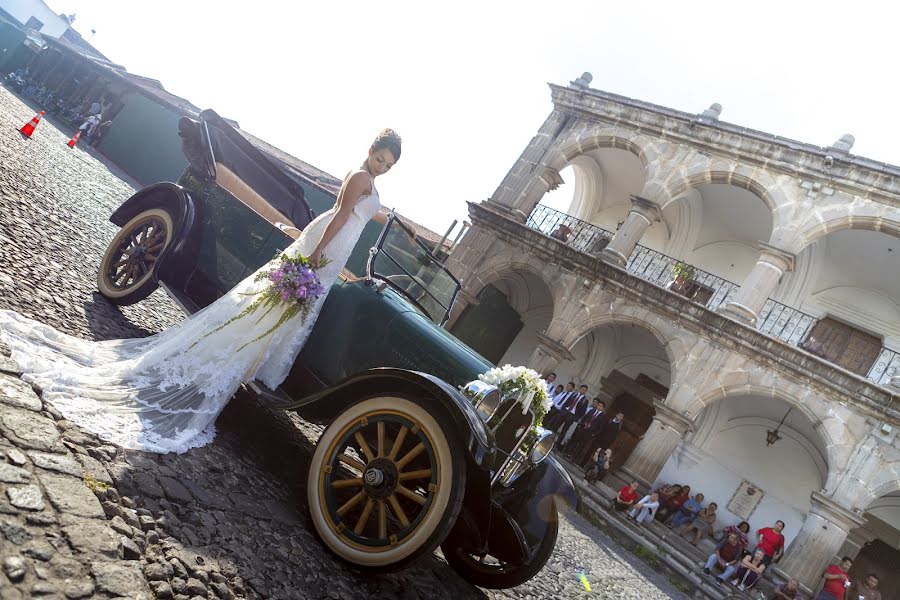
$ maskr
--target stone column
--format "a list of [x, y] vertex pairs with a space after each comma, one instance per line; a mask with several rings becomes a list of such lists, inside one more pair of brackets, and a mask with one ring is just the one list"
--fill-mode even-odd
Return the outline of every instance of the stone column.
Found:
[[649, 488], [657, 478], [665, 463], [675, 451], [678, 445], [686, 433], [693, 430], [693, 422], [687, 417], [677, 412], [667, 405], [657, 400], [653, 402], [656, 412], [653, 421], [640, 442], [629, 457], [622, 469], [641, 484], [642, 489]]
[[565, 360], [575, 360], [570, 351], [559, 342], [550, 338], [543, 334], [538, 334], [538, 338], [539, 342], [528, 361], [528, 367], [543, 375], [551, 371], [561, 362]]
[[757, 316], [778, 285], [784, 273], [793, 269], [795, 260], [795, 256], [760, 241], [759, 246], [761, 253], [757, 263], [731, 301], [726, 304], [724, 311], [728, 316], [752, 325], [756, 322]]
[[849, 532], [865, 523], [865, 519], [818, 492], [812, 492], [810, 511], [801, 530], [785, 553], [784, 559], [776, 570], [797, 578], [806, 589], [817, 590], [825, 568], [831, 563], [848, 536]]
[[661, 214], [658, 206], [651, 201], [636, 195], [631, 195], [632, 208], [622, 225], [616, 233], [611, 241], [602, 251], [600, 255], [605, 262], [621, 267], [625, 267], [634, 249], [648, 228], [656, 221], [660, 220]]
[[519, 211], [527, 217], [545, 192], [554, 186], [554, 178], [545, 173], [546, 166], [543, 162], [548, 152], [558, 140], [574, 117], [555, 108], [505, 177], [490, 199], [493, 202]]

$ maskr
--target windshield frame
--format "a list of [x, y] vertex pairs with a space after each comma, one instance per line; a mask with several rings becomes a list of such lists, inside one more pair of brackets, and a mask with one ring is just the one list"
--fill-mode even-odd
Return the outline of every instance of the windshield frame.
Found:
[[374, 246], [370, 248], [366, 268], [366, 281], [371, 284], [376, 280], [390, 287], [405, 298], [419, 311], [434, 323], [434, 318], [412, 295], [409, 291], [392, 281], [389, 277], [378, 274], [375, 269], [375, 261], [379, 254], [384, 254], [385, 259], [389, 261], [406, 276], [416, 282], [416, 277], [409, 272], [387, 252], [383, 252], [383, 245], [391, 228], [395, 223], [414, 238], [419, 250], [423, 251], [432, 264], [449, 276], [456, 287], [447, 306], [432, 293], [427, 286], [420, 285], [425, 293], [441, 306], [445, 311], [438, 326], [442, 327], [447, 323], [454, 304], [461, 290], [462, 284], [446, 266], [438, 260], [428, 247], [423, 243], [411, 228], [404, 223], [392, 210], [387, 216], [387, 220]]

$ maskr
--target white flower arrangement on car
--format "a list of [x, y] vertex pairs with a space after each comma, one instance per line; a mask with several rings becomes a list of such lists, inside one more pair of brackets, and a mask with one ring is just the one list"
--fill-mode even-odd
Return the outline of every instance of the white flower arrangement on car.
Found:
[[508, 364], [501, 367], [496, 367], [479, 376], [478, 379], [483, 382], [497, 387], [502, 397], [507, 397], [518, 392], [518, 402], [522, 407], [523, 415], [531, 408], [535, 414], [534, 426], [540, 426], [545, 415], [550, 407], [550, 399], [546, 391], [546, 383], [536, 371], [522, 366], [516, 367]]

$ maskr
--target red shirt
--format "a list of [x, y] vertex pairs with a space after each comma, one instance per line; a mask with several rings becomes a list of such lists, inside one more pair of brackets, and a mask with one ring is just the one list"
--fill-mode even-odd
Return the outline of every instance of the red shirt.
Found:
[[619, 495], [622, 500], [627, 503], [632, 503], [636, 501], [638, 497], [637, 493], [635, 491], [631, 490], [630, 486], [623, 486], [619, 491]]
[[757, 548], [763, 550], [766, 556], [774, 556], [777, 550], [783, 547], [784, 540], [784, 536], [773, 529], [768, 527], [757, 530], [757, 536], [762, 535], [762, 541], [758, 544]]
[[[844, 597], [845, 588], [844, 584], [845, 580], [844, 578], [837, 579], [827, 579], [822, 591], [826, 592], [835, 598], [839, 600]], [[842, 575], [846, 578], [847, 574], [837, 565], [832, 564], [826, 569], [826, 573], [832, 575]]]

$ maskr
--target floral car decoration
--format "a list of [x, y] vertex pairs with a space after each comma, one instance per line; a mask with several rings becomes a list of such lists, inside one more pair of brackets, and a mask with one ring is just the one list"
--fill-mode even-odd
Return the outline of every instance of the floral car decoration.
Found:
[[522, 407], [523, 415], [531, 408], [535, 415], [534, 426], [539, 428], [550, 406], [550, 399], [546, 392], [546, 383], [536, 371], [522, 366], [516, 367], [508, 364], [501, 367], [494, 368], [478, 376], [480, 381], [497, 387], [503, 397], [508, 397], [518, 393], [518, 402]]

